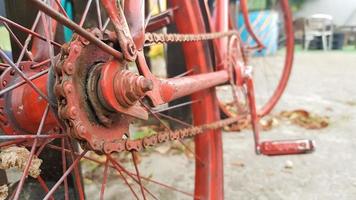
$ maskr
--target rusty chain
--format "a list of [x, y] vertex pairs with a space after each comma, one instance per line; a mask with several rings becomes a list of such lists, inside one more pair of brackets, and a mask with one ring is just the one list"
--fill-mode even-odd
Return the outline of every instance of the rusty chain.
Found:
[[231, 31], [221, 32], [208, 33], [194, 34], [175, 34], [167, 33], [169, 34], [163, 33], [146, 33], [145, 36], [145, 40], [146, 44], [160, 43], [164, 43], [185, 42], [192, 42], [210, 40], [226, 37], [234, 35], [238, 35], [238, 32], [235, 30], [229, 30]]
[[[115, 141], [115, 144], [103, 145], [103, 151], [106, 153], [128, 151], [139, 151], [145, 148], [151, 147], [157, 144], [195, 136], [204, 132], [203, 131], [220, 129], [226, 126], [230, 125], [239, 121], [239, 117], [232, 117], [210, 123], [171, 131], [163, 131], [156, 134], [139, 139], [132, 140], [123, 138]], [[64, 60], [59, 59], [59, 64], [55, 67], [56, 78], [55, 89], [57, 94], [60, 94], [58, 106], [59, 116], [64, 123], [68, 131], [75, 131], [74, 137], [80, 134], [81, 129], [73, 128], [73, 125], [79, 123], [67, 114], [60, 114], [64, 111], [68, 110], [68, 106], [65, 102], [70, 98], [64, 87], [64, 80], [68, 79], [71, 75], [68, 76], [68, 66], [64, 65]], [[231, 36], [237, 34], [237, 31], [229, 31], [225, 32], [208, 33], [198, 34], [177, 34], [145, 33], [145, 43], [161, 43], [184, 42], [189, 42], [209, 40]], [[86, 144], [89, 142], [82, 138], [77, 138]], [[63, 74], [67, 74], [67, 78], [63, 78]], [[110, 149], [106, 148], [110, 145]]]

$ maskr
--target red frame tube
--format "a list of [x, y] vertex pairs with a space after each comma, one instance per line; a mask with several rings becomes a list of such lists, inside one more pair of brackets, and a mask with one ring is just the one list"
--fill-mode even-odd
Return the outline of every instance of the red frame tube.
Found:
[[216, 86], [225, 83], [229, 80], [229, 76], [227, 70], [220, 70], [222, 71], [213, 72], [202, 74], [189, 76], [178, 78], [174, 78], [163, 80], [160, 85], [161, 96], [164, 102], [168, 102], [178, 98], [192, 94], [196, 92]]

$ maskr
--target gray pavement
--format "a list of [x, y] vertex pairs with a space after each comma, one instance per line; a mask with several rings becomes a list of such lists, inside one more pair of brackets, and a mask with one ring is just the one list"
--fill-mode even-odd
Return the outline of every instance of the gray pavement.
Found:
[[[315, 152], [309, 155], [274, 157], [255, 156], [252, 150], [253, 144], [250, 131], [245, 131], [239, 134], [225, 133], [224, 138], [225, 180], [225, 187], [226, 199], [254, 199], [259, 200], [270, 199], [274, 200], [279, 199], [332, 200], [337, 199], [349, 200], [356, 199], [356, 139], [355, 135], [356, 121], [356, 52], [298, 52], [295, 57], [295, 66], [287, 90], [280, 103], [274, 111], [275, 113], [280, 111], [301, 108], [316, 114], [330, 116], [330, 126], [321, 130], [308, 130], [292, 125], [282, 124], [278, 127], [263, 133], [263, 138], [306, 138], [315, 139], [317, 146]], [[292, 168], [285, 169], [287, 163], [292, 163]], [[235, 163], [243, 163], [244, 167], [238, 167]]]

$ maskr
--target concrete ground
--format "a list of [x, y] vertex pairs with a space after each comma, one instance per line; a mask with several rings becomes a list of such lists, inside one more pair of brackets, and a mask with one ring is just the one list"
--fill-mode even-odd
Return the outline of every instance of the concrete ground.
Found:
[[[225, 199], [230, 200], [238, 199], [255, 200], [318, 200], [351, 200], [356, 199], [356, 160], [354, 155], [356, 151], [356, 139], [354, 131], [356, 127], [356, 55], [352, 52], [298, 52], [295, 57], [295, 66], [287, 90], [277, 107], [273, 112], [277, 113], [284, 110], [304, 109], [312, 113], [330, 117], [330, 124], [327, 128], [318, 130], [308, 130], [291, 124], [281, 123], [270, 131], [261, 133], [263, 139], [312, 139], [316, 141], [317, 147], [314, 153], [305, 155], [273, 157], [258, 156], [254, 155], [252, 134], [250, 130], [237, 133], [224, 133], [223, 138], [224, 145]], [[140, 168], [145, 175], [188, 192], [193, 190], [194, 170], [194, 161], [181, 154], [168, 156], [154, 153], [147, 157], [143, 157]], [[134, 197], [126, 187], [118, 183], [109, 181], [106, 195], [106, 199], [129, 199]], [[175, 193], [153, 184], [144, 184], [160, 199], [191, 199], [191, 197]], [[94, 199], [97, 195], [102, 180], [100, 179], [88, 185], [87, 195]]]
[[[306, 138], [315, 140], [317, 145], [315, 152], [307, 155], [275, 157], [255, 156], [252, 150], [252, 139], [250, 131], [245, 131], [239, 134], [224, 133], [225, 185], [226, 199], [254, 199], [258, 200], [271, 199], [299, 199], [312, 200], [317, 199], [330, 200], [337, 199], [349, 200], [356, 199], [356, 173], [355, 169], [356, 163], [355, 155], [356, 149], [356, 137], [354, 137], [356, 120], [356, 88], [355, 84], [356, 72], [356, 56], [354, 52], [298, 52], [295, 57], [294, 69], [286, 92], [274, 112], [301, 108], [311, 112], [330, 117], [330, 126], [320, 130], [308, 130], [292, 125], [282, 124], [268, 132], [263, 133], [263, 138]], [[286, 163], [293, 163], [293, 168], [285, 169]], [[243, 163], [245, 167], [238, 167], [232, 163]]]

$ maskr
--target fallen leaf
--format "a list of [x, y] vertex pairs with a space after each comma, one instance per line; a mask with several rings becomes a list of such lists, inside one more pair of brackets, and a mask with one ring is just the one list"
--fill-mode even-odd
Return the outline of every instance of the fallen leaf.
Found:
[[346, 101], [345, 103], [350, 106], [356, 106], [356, 101]]
[[307, 111], [300, 109], [292, 111], [284, 111], [279, 114], [280, 117], [286, 119], [292, 123], [307, 129], [321, 129], [327, 127], [329, 124], [329, 117], [325, 116], [320, 116], [315, 114], [311, 114]]
[[[30, 153], [25, 147], [21, 147], [13, 146], [5, 149], [1, 149], [0, 156], [0, 169], [9, 169], [14, 168], [22, 170], [24, 170], [28, 161], [30, 154]], [[36, 178], [40, 175], [41, 171], [40, 167], [42, 163], [42, 160], [40, 159], [35, 155], [32, 158], [30, 167], [29, 168], [28, 173], [31, 177]]]
[[261, 119], [260, 118], [259, 124], [260, 122], [260, 126], [263, 131], [268, 131], [272, 129], [274, 127], [278, 126], [279, 122], [277, 118], [275, 117], [266, 117]]
[[0, 200], [5, 200], [7, 198], [8, 194], [8, 186], [7, 185], [4, 185], [0, 186]]

